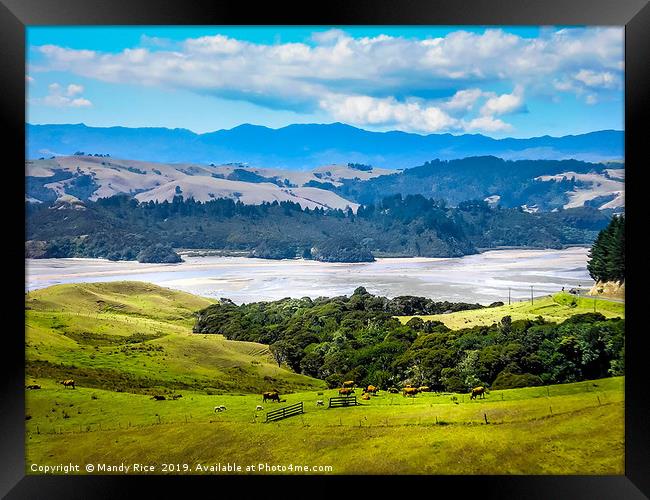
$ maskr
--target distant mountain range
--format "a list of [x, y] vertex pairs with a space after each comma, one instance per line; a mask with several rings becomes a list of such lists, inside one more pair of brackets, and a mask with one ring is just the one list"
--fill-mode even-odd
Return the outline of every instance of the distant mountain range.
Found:
[[592, 162], [623, 160], [624, 154], [624, 131], [609, 130], [559, 137], [546, 136], [524, 139], [494, 139], [480, 134], [464, 135], [439, 134], [421, 135], [396, 131], [386, 132], [373, 132], [338, 123], [328, 124], [296, 124], [277, 129], [245, 124], [232, 129], [200, 134], [184, 129], [107, 127], [89, 127], [83, 124], [55, 125], [26, 125], [27, 140], [26, 153], [28, 160], [79, 153], [108, 154], [114, 157], [154, 162], [214, 164], [238, 163], [259, 167], [272, 167], [296, 170], [311, 169], [320, 165], [358, 163], [393, 169], [414, 167], [434, 159], [453, 159], [474, 156], [491, 155], [506, 159], [575, 159]]

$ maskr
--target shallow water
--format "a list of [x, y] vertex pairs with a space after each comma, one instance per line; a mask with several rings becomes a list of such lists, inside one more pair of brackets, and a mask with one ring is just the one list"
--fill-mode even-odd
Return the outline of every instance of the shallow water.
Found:
[[507, 303], [509, 287], [512, 300], [530, 299], [532, 284], [534, 297], [556, 292], [563, 287], [590, 287], [593, 283], [586, 268], [588, 248], [573, 247], [562, 250], [497, 250], [459, 258], [383, 258], [371, 263], [325, 263], [303, 260], [269, 260], [240, 257], [185, 257], [185, 262], [178, 264], [142, 264], [135, 262], [113, 262], [101, 259], [26, 259], [26, 289], [30, 290], [63, 283], [128, 280], [144, 281], [171, 288], [216, 298], [226, 297], [238, 304], [289, 297], [350, 295], [356, 287], [363, 286], [371, 293], [389, 297], [404, 295], [424, 296], [437, 300], [476, 302], [487, 304], [499, 300]]

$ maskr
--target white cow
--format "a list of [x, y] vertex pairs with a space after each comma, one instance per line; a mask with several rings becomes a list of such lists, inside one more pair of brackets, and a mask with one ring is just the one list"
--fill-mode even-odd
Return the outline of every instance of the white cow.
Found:
[[324, 401], [322, 400], [317, 400], [316, 405], [318, 406], [322, 406], [324, 405]]
[[263, 406], [259, 405], [257, 405], [256, 410], [257, 411], [261, 411], [263, 410]]
[[214, 408], [214, 412], [221, 412], [226, 410], [226, 406], [222, 405], [218, 406], [215, 406]]

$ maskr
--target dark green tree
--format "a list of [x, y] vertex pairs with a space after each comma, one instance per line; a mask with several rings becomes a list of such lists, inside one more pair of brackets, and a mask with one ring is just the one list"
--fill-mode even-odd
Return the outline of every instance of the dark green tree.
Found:
[[600, 231], [589, 253], [589, 260], [587, 266], [589, 272], [592, 278], [597, 281], [615, 281], [622, 282], [625, 278], [625, 217], [622, 215], [613, 217], [607, 227]]

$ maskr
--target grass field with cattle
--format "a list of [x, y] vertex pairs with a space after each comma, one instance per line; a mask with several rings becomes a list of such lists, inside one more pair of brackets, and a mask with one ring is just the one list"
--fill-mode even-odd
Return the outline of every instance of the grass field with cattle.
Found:
[[[332, 466], [325, 474], [624, 474], [624, 377], [617, 377], [576, 383], [488, 392], [484, 399], [470, 400], [467, 394], [421, 393], [412, 399], [383, 391], [367, 400], [360, 400], [361, 390], [355, 390], [360, 406], [344, 408], [327, 408], [328, 398], [338, 395], [321, 381], [276, 366], [265, 345], [225, 340], [221, 335], [192, 335], [193, 312], [209, 304], [210, 300], [142, 283], [122, 282], [115, 283], [62, 285], [29, 293], [26, 298], [26, 385], [39, 384], [42, 389], [26, 391], [26, 472], [31, 474], [30, 465], [81, 464], [104, 463], [113, 465], [139, 463], [156, 465], [155, 473], [163, 473], [161, 463], [185, 465], [194, 473], [196, 464]], [[266, 411], [299, 402], [303, 402], [305, 414], [265, 424]], [[286, 402], [262, 402], [261, 391], [278, 388]], [[74, 377], [76, 389], [66, 388], [57, 381]], [[165, 401], [154, 400], [151, 395], [166, 395]], [[226, 411], [213, 411], [222, 404]]]

